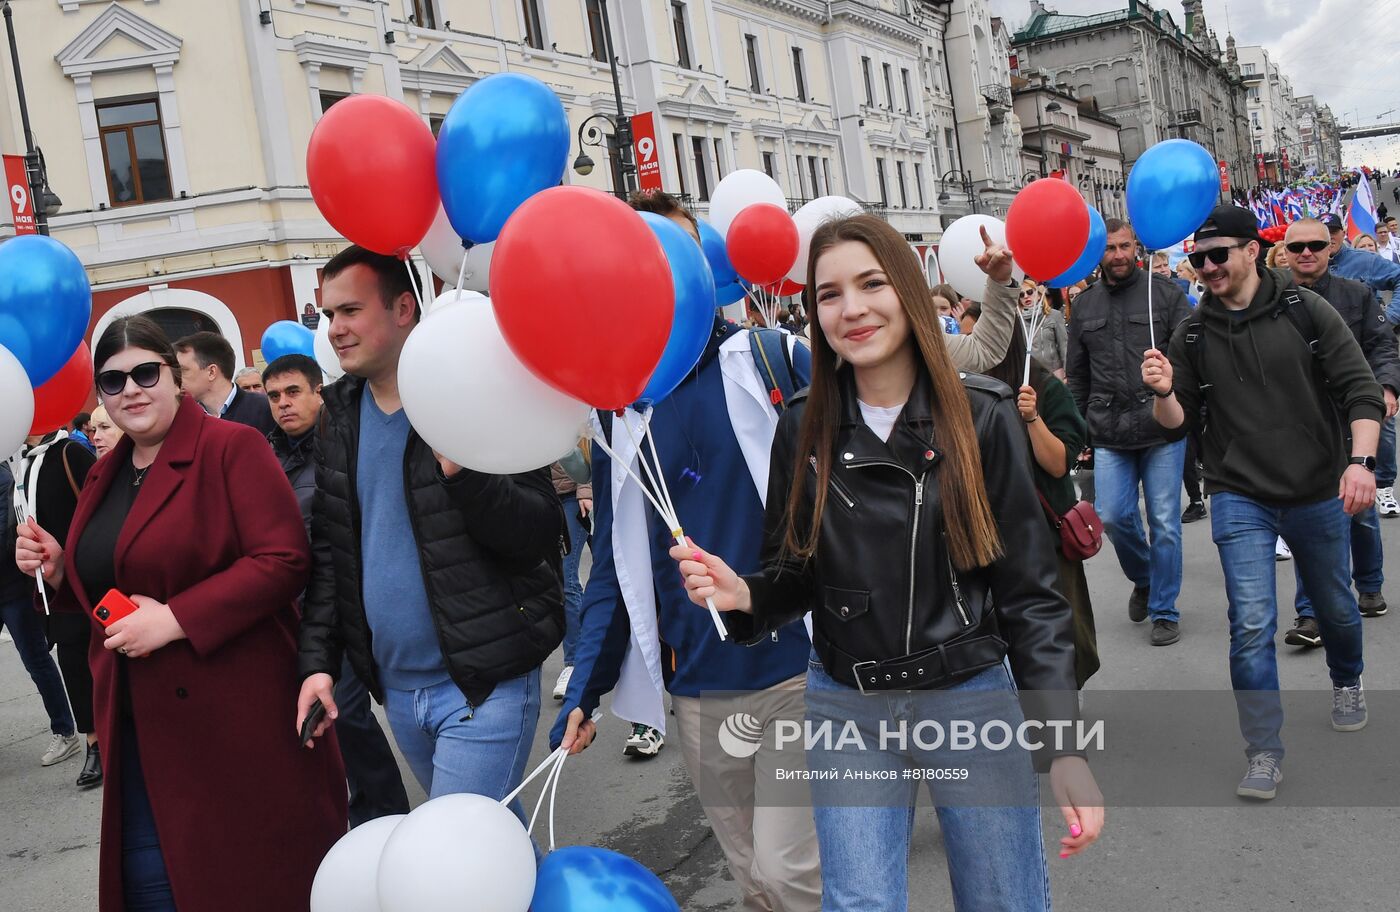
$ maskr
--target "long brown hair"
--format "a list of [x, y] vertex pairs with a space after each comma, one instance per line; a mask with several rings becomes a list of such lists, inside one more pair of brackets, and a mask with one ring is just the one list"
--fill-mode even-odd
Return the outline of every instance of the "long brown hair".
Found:
[[[936, 445], [944, 457], [938, 476], [946, 530], [953, 563], [964, 571], [992, 563], [1003, 551], [983, 480], [979, 447], [966, 393], [945, 346], [941, 322], [918, 260], [901, 235], [884, 221], [866, 214], [828, 222], [817, 230], [812, 239], [804, 302], [811, 314], [812, 374], [807, 407], [802, 418], [793, 469], [794, 482], [788, 501], [784, 551], [806, 560], [815, 553], [831, 475], [842, 408], [837, 358], [816, 318], [815, 277], [817, 263], [825, 251], [842, 242], [859, 241], [870, 249], [890, 281], [907, 315], [923, 366], [931, 380], [930, 407]], [[815, 499], [809, 512], [804, 511], [805, 487], [801, 480], [814, 457], [817, 477]]]

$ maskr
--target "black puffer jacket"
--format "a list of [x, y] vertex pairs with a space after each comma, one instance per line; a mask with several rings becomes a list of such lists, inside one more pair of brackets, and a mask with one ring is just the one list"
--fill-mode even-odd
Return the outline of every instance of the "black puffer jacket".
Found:
[[[561, 556], [564, 516], [547, 469], [510, 476], [489, 475], [465, 469], [446, 480], [430, 448], [411, 431], [404, 459], [405, 492], [422, 566], [402, 568], [404, 573], [421, 572], [438, 638], [451, 677], [472, 705], [482, 704], [497, 683], [535, 669], [561, 643], [564, 627]], [[312, 533], [313, 569], [300, 636], [300, 670], [303, 677], [316, 673], [339, 675], [343, 650], [372, 694], [382, 702], [384, 693], [372, 658], [371, 639], [362, 598], [361, 530], [356, 478], [360, 405], [366, 381], [349, 376], [326, 388], [317, 451], [317, 491], [314, 499]]]
[[[799, 428], [807, 403], [806, 392], [798, 395], [780, 421], [773, 447], [765, 520], [764, 573], [748, 577], [754, 615], [732, 612], [725, 616], [737, 640], [748, 643], [812, 610], [815, 651], [834, 680], [867, 689], [925, 689], [945, 687], [1009, 656], [1017, 683], [1023, 690], [1071, 692], [1075, 689], [1071, 610], [1056, 590], [1057, 572], [1051, 535], [1033, 487], [1025, 432], [1006, 385], [978, 374], [962, 374], [980, 447], [987, 491], [1005, 555], [984, 569], [954, 572], [947, 545], [938, 477], [942, 457], [933, 445], [929, 379], [923, 371], [886, 444], [863, 423], [849, 367], [841, 371], [843, 413], [815, 559], [805, 563], [780, 557]], [[871, 680], [869, 663], [911, 658], [908, 679]], [[815, 496], [815, 467], [802, 477], [809, 499]], [[940, 678], [931, 673], [943, 661], [962, 670]], [[1073, 718], [1073, 694], [1061, 710]], [[976, 660], [968, 664], [952, 657], [961, 653]]]
[[1393, 326], [1387, 319], [1382, 305], [1369, 287], [1359, 282], [1334, 275], [1327, 270], [1309, 287], [1331, 304], [1343, 318], [1363, 352], [1378, 382], [1393, 392], [1400, 392], [1400, 362], [1397, 358], [1397, 345]]
[[1066, 379], [1077, 405], [1087, 421], [1091, 445], [1129, 451], [1163, 444], [1163, 432], [1152, 416], [1152, 394], [1141, 382], [1142, 355], [1153, 344], [1148, 325], [1148, 281], [1152, 283], [1152, 313], [1157, 350], [1166, 352], [1172, 332], [1193, 312], [1184, 294], [1174, 281], [1136, 269], [1124, 282], [1110, 285], [1106, 280], [1098, 282], [1076, 298], [1070, 323]]

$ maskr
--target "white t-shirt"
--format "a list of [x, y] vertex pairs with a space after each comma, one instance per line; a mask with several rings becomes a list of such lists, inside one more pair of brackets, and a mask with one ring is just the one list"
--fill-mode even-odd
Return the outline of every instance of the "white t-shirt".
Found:
[[887, 441], [892, 431], [894, 423], [903, 409], [905, 404], [890, 407], [877, 407], [858, 400], [859, 407], [864, 421], [880, 439]]

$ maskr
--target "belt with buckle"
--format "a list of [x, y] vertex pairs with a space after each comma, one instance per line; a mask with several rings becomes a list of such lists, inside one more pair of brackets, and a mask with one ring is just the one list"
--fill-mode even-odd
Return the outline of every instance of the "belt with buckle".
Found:
[[842, 669], [849, 668], [854, 684], [862, 693], [877, 691], [933, 689], [951, 681], [999, 663], [1006, 656], [1006, 644], [1000, 637], [988, 634], [944, 644], [909, 655], [881, 660], [861, 660], [843, 651], [828, 641], [825, 645], [832, 662], [827, 671], [840, 681]]

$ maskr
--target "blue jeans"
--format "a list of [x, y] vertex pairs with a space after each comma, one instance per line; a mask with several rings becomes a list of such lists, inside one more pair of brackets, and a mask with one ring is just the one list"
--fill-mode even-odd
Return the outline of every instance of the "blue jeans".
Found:
[[[385, 690], [385, 710], [399, 748], [429, 799], [452, 793], [480, 794], [500, 801], [522, 781], [540, 711], [540, 672], [538, 668], [525, 675], [498, 683], [482, 705], [472, 706], [452, 680], [414, 691]], [[523, 811], [517, 799], [510, 808], [524, 821]]]
[[[1149, 614], [1152, 620], [1179, 621], [1179, 612], [1176, 603], [1182, 583], [1181, 494], [1185, 448], [1185, 440], [1138, 450], [1094, 449], [1096, 508], [1125, 575], [1136, 587], [1150, 587]], [[1144, 534], [1138, 502], [1140, 487], [1146, 502], [1150, 542]]]
[[53, 734], [69, 737], [76, 733], [75, 725], [58, 667], [49, 653], [49, 647], [41, 621], [28, 594], [14, 599], [0, 601], [0, 629], [8, 629], [25, 668], [38, 690], [50, 722], [50, 729]]
[[571, 494], [561, 497], [570, 539], [570, 553], [565, 556], [563, 563], [566, 629], [563, 644], [565, 666], [573, 665], [574, 651], [579, 631], [582, 600], [584, 591], [579, 579], [579, 566], [583, 547], [588, 540], [588, 530], [579, 522], [577, 495]]
[[[943, 801], [945, 784], [927, 779], [942, 831], [956, 912], [1048, 912], [1051, 905], [1041, 826], [1038, 784], [1028, 755], [1017, 751], [923, 749], [912, 739], [902, 748], [879, 749], [881, 725], [916, 724], [924, 714], [915, 707], [929, 705], [915, 692], [889, 692], [854, 698], [856, 690], [834, 681], [814, 658], [807, 675], [807, 715], [813, 728], [829, 720], [837, 733], [854, 721], [868, 750], [842, 750], [843, 737], [833, 747], [819, 743], [807, 751], [808, 769], [852, 771], [861, 774], [892, 772], [896, 778], [912, 767], [963, 767], [980, 779], [994, 775], [997, 802], [958, 804]], [[879, 806], [842, 806], [851, 800], [851, 781], [813, 780], [811, 788], [822, 867], [822, 912], [905, 912], [908, 908], [908, 860], [918, 782], [899, 778], [877, 786]], [[1014, 685], [1004, 662], [944, 691], [1015, 693]]]
[[1212, 535], [1220, 555], [1229, 604], [1231, 677], [1241, 729], [1249, 750], [1283, 750], [1280, 734], [1282, 717], [1275, 645], [1278, 611], [1276, 592], [1275, 541], [1280, 535], [1292, 550], [1295, 564], [1313, 599], [1331, 678], [1336, 685], [1355, 685], [1362, 672], [1362, 623], [1356, 599], [1351, 591], [1348, 556], [1351, 520], [1332, 496], [1316, 503], [1290, 507], [1269, 506], [1239, 494], [1222, 492], [1212, 495]]
[[1396, 423], [1394, 418], [1388, 418], [1383, 421], [1377, 456], [1376, 482], [1378, 487], [1391, 487], [1396, 483], [1397, 471]]
[[[1351, 518], [1349, 531], [1350, 538], [1351, 576], [1359, 593], [1379, 593], [1384, 582], [1383, 565], [1383, 551], [1378, 510], [1373, 505]], [[1296, 583], [1295, 608], [1298, 618], [1316, 618], [1315, 612], [1302, 579], [1300, 565], [1295, 562], [1295, 575]]]
[[128, 716], [123, 723], [120, 778], [122, 794], [121, 848], [124, 904], [127, 912], [175, 912], [176, 908], [142, 769], [134, 724]]

